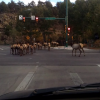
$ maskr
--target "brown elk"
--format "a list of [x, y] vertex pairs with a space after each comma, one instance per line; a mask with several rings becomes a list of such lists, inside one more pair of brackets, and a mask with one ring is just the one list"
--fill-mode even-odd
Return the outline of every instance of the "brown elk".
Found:
[[[85, 57], [85, 53], [83, 48], [83, 44], [81, 43], [76, 43], [72, 45], [73, 50], [72, 51], [72, 55], [73, 57], [73, 52], [75, 49], [75, 57], [76, 55], [76, 50], [79, 50], [80, 51], [79, 58], [83, 50], [83, 52]], [[82, 50], [82, 51], [81, 52], [81, 50]]]
[[48, 44], [48, 51], [50, 51], [50, 46], [51, 46], [49, 42]]

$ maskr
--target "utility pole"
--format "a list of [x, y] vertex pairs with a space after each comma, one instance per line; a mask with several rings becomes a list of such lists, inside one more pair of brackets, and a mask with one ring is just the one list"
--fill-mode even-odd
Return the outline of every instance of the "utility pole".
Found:
[[66, 25], [66, 47], [68, 47], [68, 37], [67, 33], [68, 25], [68, 0], [64, 1], [66, 2], [66, 15], [65, 19]]

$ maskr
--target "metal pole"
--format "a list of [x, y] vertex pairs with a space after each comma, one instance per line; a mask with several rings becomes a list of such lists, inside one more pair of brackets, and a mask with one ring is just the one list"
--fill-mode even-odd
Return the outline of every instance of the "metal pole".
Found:
[[66, 21], [65, 19], [66, 23], [66, 47], [68, 47], [68, 37], [67, 33], [68, 25], [68, 0], [66, 0], [66, 19], [65, 17]]

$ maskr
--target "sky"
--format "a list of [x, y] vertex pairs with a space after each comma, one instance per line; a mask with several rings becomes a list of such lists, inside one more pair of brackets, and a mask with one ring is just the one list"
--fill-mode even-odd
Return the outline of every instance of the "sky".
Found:
[[[23, 1], [25, 3], [23, 4], [27, 4], [26, 5], [32, 1], [33, 1], [37, 4], [39, 0], [19, 0], [13, 0], [15, 3], [19, 1]], [[40, 0], [41, 1], [45, 2], [46, 1], [50, 1], [54, 7], [56, 4], [56, 2], [61, 2], [59, 1], [63, 2], [65, 0]], [[6, 3], [11, 2], [11, 0], [0, 0], [0, 2], [3, 1]], [[70, 0], [71, 2], [75, 2], [75, 0]]]

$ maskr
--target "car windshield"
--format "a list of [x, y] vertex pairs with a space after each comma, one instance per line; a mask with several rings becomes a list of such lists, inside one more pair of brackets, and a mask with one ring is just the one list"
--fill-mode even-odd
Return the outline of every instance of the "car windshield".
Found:
[[0, 95], [2, 95], [10, 92], [30, 90], [51, 88], [58, 87], [74, 86], [78, 86], [85, 83], [85, 84], [100, 83], [100, 0], [4, 0], [0, 1]]

